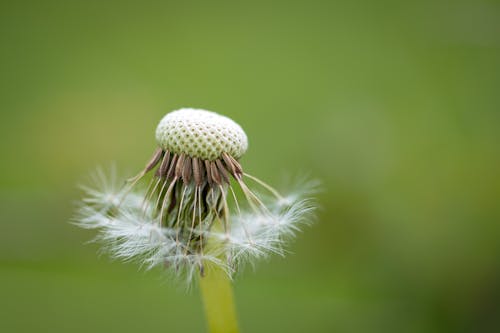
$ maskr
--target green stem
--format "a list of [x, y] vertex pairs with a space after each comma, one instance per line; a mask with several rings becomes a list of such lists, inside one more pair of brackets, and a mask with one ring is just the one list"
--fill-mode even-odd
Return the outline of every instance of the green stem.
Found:
[[210, 333], [239, 333], [233, 297], [232, 285], [230, 280], [226, 273], [219, 267], [210, 264], [204, 277], [200, 277], [199, 282]]

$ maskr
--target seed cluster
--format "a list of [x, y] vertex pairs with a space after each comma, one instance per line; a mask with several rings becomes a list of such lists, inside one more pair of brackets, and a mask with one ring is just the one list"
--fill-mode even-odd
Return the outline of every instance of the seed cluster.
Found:
[[154, 175], [166, 181], [174, 181], [181, 180], [186, 185], [190, 184], [193, 180], [196, 186], [201, 186], [206, 183], [211, 187], [218, 185], [229, 184], [231, 175], [237, 180], [241, 180], [243, 173], [242, 167], [237, 160], [227, 153], [222, 153], [221, 158], [213, 160], [204, 160], [197, 157], [192, 157], [185, 154], [176, 154], [158, 148], [151, 159], [145, 167], [145, 172], [149, 172], [160, 164]]
[[131, 187], [144, 176], [155, 169], [152, 179], [146, 193], [144, 211], [148, 211], [150, 202], [156, 203], [152, 209], [153, 215], [161, 226], [178, 229], [176, 236], [180, 243], [187, 244], [185, 248], [186, 253], [203, 253], [203, 234], [210, 230], [214, 221], [219, 220], [222, 224], [225, 231], [229, 228], [227, 220], [228, 215], [227, 194], [231, 177], [246, 188], [243, 182], [243, 171], [239, 162], [233, 157], [224, 151], [219, 158], [214, 160], [208, 160], [190, 156], [184, 153], [178, 154], [158, 148], [143, 170], [132, 182]]

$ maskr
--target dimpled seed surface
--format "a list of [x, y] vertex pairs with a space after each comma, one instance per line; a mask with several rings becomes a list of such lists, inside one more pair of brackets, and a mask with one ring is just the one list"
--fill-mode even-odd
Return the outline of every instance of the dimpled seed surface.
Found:
[[245, 152], [248, 146], [247, 137], [243, 130], [237, 123], [226, 117], [213, 112], [197, 109], [184, 108], [168, 113], [160, 122], [156, 130], [156, 139], [160, 147], [173, 153], [180, 154], [184, 153], [192, 157], [196, 157], [207, 160], [214, 160], [220, 158], [222, 153], [225, 152], [237, 159], [241, 157]]

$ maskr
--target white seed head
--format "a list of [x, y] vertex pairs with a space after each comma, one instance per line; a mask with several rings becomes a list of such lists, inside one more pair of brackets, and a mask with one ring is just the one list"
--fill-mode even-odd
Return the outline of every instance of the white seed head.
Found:
[[247, 136], [241, 127], [231, 119], [213, 112], [200, 109], [184, 108], [169, 113], [163, 117], [156, 130], [156, 139], [159, 146], [163, 149], [176, 154], [185, 154], [191, 157], [197, 157], [206, 160], [214, 160], [221, 157], [222, 153], [226, 153], [238, 159], [246, 152], [248, 145]]
[[[314, 215], [315, 203], [309, 197], [312, 184], [305, 184], [285, 197], [265, 182], [243, 171], [243, 167], [238, 160], [245, 152], [248, 144], [246, 135], [240, 126], [230, 119], [212, 112], [198, 109], [180, 109], [166, 115], [160, 122], [156, 131], [156, 138], [160, 147], [156, 148], [151, 158], [140, 172], [123, 186], [119, 186], [114, 171], [110, 181], [100, 169], [93, 178], [94, 186], [82, 186], [86, 194], [81, 202], [74, 222], [83, 228], [100, 230], [97, 239], [105, 244], [105, 248], [114, 257], [126, 260], [137, 260], [148, 269], [161, 264], [190, 282], [197, 272], [204, 277], [206, 267], [215, 265], [222, 269], [230, 276], [244, 263], [273, 254], [285, 255], [285, 242], [299, 231], [301, 225], [309, 223]], [[152, 176], [146, 189], [138, 184], [145, 184], [144, 179], [147, 174]]]

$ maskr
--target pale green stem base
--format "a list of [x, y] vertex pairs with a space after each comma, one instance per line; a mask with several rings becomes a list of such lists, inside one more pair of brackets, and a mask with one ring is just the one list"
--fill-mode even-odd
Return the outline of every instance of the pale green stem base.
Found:
[[239, 333], [238, 327], [232, 289], [231, 281], [223, 270], [215, 265], [213, 265], [207, 269], [205, 276], [199, 278], [199, 283], [203, 300], [210, 333]]

